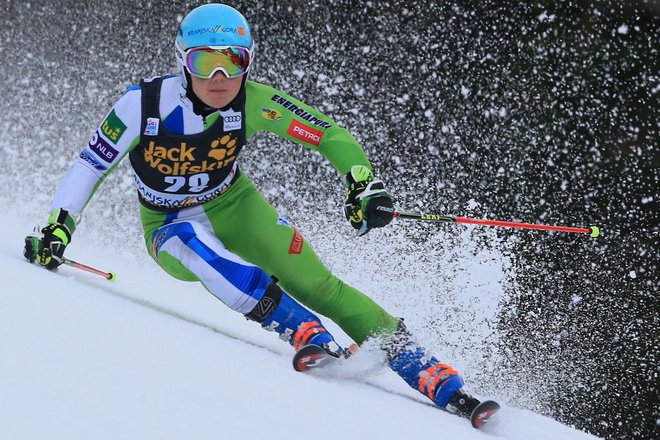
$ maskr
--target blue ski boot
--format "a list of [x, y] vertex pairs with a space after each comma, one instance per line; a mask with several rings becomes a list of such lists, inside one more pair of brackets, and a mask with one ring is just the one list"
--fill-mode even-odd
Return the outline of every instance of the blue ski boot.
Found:
[[388, 357], [388, 365], [412, 387], [431, 399], [439, 407], [463, 415], [469, 415], [480, 402], [459, 390], [465, 384], [457, 371], [448, 365], [441, 363], [434, 357], [428, 354], [425, 348], [417, 345], [401, 320], [396, 331], [383, 345]]
[[296, 351], [308, 344], [318, 345], [335, 358], [344, 356], [344, 351], [335, 341], [333, 337], [322, 324], [320, 319], [314, 314], [296, 301], [284, 291], [273, 281], [267, 287], [262, 297], [251, 312], [245, 315], [249, 319], [260, 323], [265, 330], [277, 332], [281, 339], [291, 344]]

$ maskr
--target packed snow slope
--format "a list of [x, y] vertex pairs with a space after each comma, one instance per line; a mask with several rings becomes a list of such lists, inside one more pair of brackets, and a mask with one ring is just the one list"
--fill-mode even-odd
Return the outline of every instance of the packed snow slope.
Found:
[[[234, 313], [194, 283], [182, 283], [170, 278], [145, 256], [137, 258], [105, 245], [101, 250], [82, 239], [71, 249], [68, 257], [118, 273], [115, 283], [65, 266], [55, 274], [27, 263], [21, 253], [23, 235], [30, 230], [30, 219], [4, 216], [0, 220], [0, 266], [3, 280], [0, 295], [0, 439], [213, 439], [252, 438], [287, 439], [299, 436], [334, 439], [368, 439], [435, 438], [458, 439], [587, 439], [591, 436], [524, 409], [505, 405], [497, 418], [481, 432], [471, 428], [468, 421], [435, 409], [387, 369], [379, 368], [378, 354], [365, 350], [343, 366], [319, 375], [307, 375], [294, 372], [291, 366], [292, 349], [276, 337]], [[346, 338], [334, 326], [339, 338]]]

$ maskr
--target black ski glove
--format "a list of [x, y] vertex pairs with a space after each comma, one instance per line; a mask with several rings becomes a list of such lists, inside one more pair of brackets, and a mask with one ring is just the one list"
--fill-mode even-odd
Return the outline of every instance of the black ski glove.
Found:
[[76, 223], [74, 218], [65, 210], [61, 209], [56, 209], [51, 214], [48, 225], [40, 230], [36, 227], [35, 232], [25, 237], [24, 255], [27, 260], [32, 263], [43, 266], [47, 269], [54, 270], [63, 263], [63, 256], [66, 246], [70, 243], [72, 234], [74, 232]]
[[345, 178], [348, 189], [344, 207], [344, 214], [354, 228], [358, 230], [358, 235], [364, 235], [371, 229], [385, 226], [392, 221], [394, 214], [393, 203], [382, 181], [373, 177], [373, 173], [367, 167], [360, 165], [352, 166], [351, 170]]

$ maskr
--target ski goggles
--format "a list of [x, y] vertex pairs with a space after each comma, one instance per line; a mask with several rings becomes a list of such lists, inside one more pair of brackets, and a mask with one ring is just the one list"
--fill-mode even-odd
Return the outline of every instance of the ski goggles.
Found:
[[229, 78], [236, 78], [242, 76], [248, 71], [251, 60], [251, 53], [247, 48], [236, 46], [207, 46], [205, 47], [196, 47], [184, 52], [186, 69], [194, 76], [207, 79], [212, 77], [217, 71], [221, 71]]

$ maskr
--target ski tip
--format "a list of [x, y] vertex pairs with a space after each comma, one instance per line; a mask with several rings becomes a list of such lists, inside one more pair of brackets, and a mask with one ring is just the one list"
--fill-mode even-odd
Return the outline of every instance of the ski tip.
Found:
[[500, 408], [500, 406], [497, 402], [490, 400], [481, 403], [473, 410], [470, 419], [472, 426], [477, 429], [481, 429], [491, 418]]
[[317, 345], [309, 344], [297, 351], [293, 359], [293, 367], [295, 371], [304, 372], [323, 363], [329, 356], [323, 348]]
[[292, 362], [294, 370], [297, 372], [303, 372], [307, 370], [307, 365], [303, 362], [302, 362], [298, 359], [293, 359], [293, 362]]

